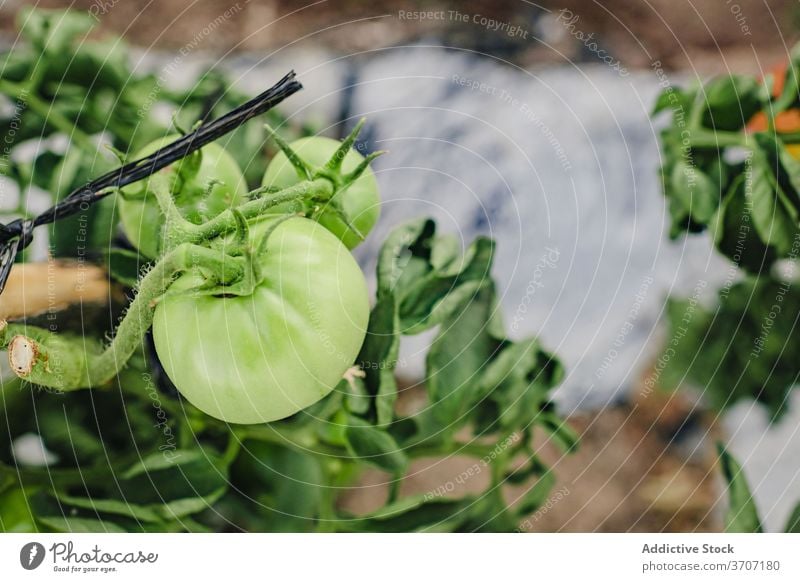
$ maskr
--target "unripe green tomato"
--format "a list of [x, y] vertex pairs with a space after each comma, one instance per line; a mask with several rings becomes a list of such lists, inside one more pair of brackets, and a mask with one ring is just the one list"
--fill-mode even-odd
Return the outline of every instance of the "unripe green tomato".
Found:
[[[313, 404], [331, 392], [356, 358], [365, 337], [369, 309], [367, 288], [363, 274], [347, 248], [334, 236], [314, 221], [298, 217], [281, 223], [270, 236], [266, 251], [259, 259], [263, 280], [250, 296], [194, 296], [173, 294], [200, 284], [199, 275], [187, 271], [170, 286], [170, 293], [156, 306], [153, 331], [157, 354], [169, 377], [184, 397], [203, 412], [227, 422], [249, 424], [274, 421], [291, 415]], [[250, 226], [252, 242], [256, 243], [274, 218], [268, 218]]]
[[[202, 160], [195, 174], [183, 184], [175, 199], [176, 204], [186, 219], [197, 224], [217, 215], [228, 208], [239, 205], [245, 200], [248, 190], [242, 173], [235, 161], [221, 146], [211, 143], [201, 148]], [[127, 237], [143, 256], [150, 258], [158, 257], [164, 219], [154, 194], [148, 188], [148, 179], [123, 187], [122, 192], [136, 197], [119, 198], [119, 210], [122, 227]], [[141, 159], [174, 141], [181, 136], [173, 135], [152, 142], [136, 154], [134, 159]], [[182, 172], [182, 165], [193, 163], [190, 156], [174, 163], [159, 171], [163, 173]], [[208, 185], [213, 179], [219, 181], [207, 195]]]
[[[365, 172], [346, 190], [337, 194], [349, 220], [365, 238], [380, 217], [380, 199], [377, 181], [371, 168], [367, 168]], [[303, 159], [314, 167], [324, 166], [340, 146], [340, 142], [330, 138], [316, 136], [298, 139], [289, 146]], [[270, 162], [263, 178], [262, 185], [277, 187], [282, 189], [294, 185], [302, 180], [283, 152], [279, 152]], [[323, 210], [317, 221], [341, 240], [350, 250], [364, 241], [332, 210]], [[342, 164], [342, 173], [352, 172], [365, 158], [352, 148], [347, 154]]]

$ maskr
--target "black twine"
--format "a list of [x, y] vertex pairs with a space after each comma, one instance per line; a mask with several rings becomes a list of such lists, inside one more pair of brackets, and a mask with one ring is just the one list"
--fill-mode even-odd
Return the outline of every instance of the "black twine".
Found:
[[144, 158], [124, 165], [93, 180], [72, 192], [55, 205], [34, 218], [17, 219], [7, 224], [0, 224], [0, 292], [2, 294], [17, 253], [31, 244], [33, 228], [50, 223], [77, 213], [111, 193], [113, 188], [118, 188], [146, 178], [159, 170], [188, 155], [237, 128], [252, 118], [268, 111], [302, 88], [301, 84], [295, 80], [295, 72], [291, 71], [273, 86], [254, 98], [219, 118], [203, 125], [194, 131], [182, 137]]

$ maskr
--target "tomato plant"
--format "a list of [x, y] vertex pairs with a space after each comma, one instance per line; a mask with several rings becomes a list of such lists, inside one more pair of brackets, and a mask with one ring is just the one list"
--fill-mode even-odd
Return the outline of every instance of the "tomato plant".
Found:
[[[719, 250], [739, 266], [753, 273], [769, 270], [777, 259], [789, 255], [797, 229], [800, 206], [800, 162], [794, 157], [792, 148], [800, 143], [800, 134], [795, 126], [800, 100], [798, 81], [800, 54], [794, 50], [792, 60], [785, 73], [770, 74], [762, 83], [752, 76], [734, 74], [714, 79], [702, 86], [687, 88], [667, 87], [659, 97], [654, 112], [671, 113], [671, 124], [662, 131], [662, 181], [672, 220], [671, 236], [676, 237], [686, 232], [710, 231]], [[739, 226], [743, 221], [752, 226], [744, 234], [745, 244], [738, 244]]]
[[[797, 341], [794, 317], [800, 300], [792, 265], [800, 251], [800, 106], [800, 48], [793, 49], [790, 62], [759, 79], [752, 76], [731, 74], [691, 88], [667, 87], [659, 97], [654, 112], [671, 113], [671, 122], [660, 135], [663, 155], [662, 181], [672, 220], [671, 236], [708, 231], [719, 252], [732, 262], [729, 282], [719, 291], [717, 306], [697, 305], [697, 300], [671, 299], [668, 316], [673, 335], [661, 383], [674, 388], [686, 382], [707, 389], [707, 401], [716, 408], [725, 408], [746, 397], [765, 403], [774, 419], [786, 410], [787, 397], [800, 373], [800, 368], [790, 354]], [[738, 270], [743, 278], [734, 284]]]
[[[92, 194], [90, 225], [76, 226], [106, 236], [80, 241], [61, 226], [75, 199], [42, 213], [64, 233], [60, 254], [105, 262], [112, 278], [129, 288], [114, 288], [106, 326], [58, 318], [0, 321], [0, 344], [8, 349], [13, 383], [0, 378], [0, 415], [0, 530], [79, 531], [510, 531], [547, 500], [555, 474], [536, 454], [544, 437], [568, 453], [577, 446], [577, 436], [556, 413], [550, 395], [565, 373], [558, 360], [534, 338], [514, 340], [507, 338], [492, 274], [494, 242], [480, 236], [463, 251], [455, 237], [438, 233], [434, 221], [422, 218], [396, 227], [381, 245], [376, 272], [377, 291], [370, 309], [364, 276], [350, 253], [377, 221], [380, 197], [370, 163], [380, 152], [364, 156], [352, 151], [362, 121], [342, 143], [319, 137], [289, 145], [269, 129], [245, 123], [254, 113], [250, 103], [271, 103], [270, 90], [246, 103], [220, 75], [204, 75], [188, 93], [160, 87], [158, 94], [175, 106], [182, 126], [204, 119], [202, 128], [237, 126], [225, 148], [247, 171], [250, 190], [238, 185], [241, 172], [216, 144], [146, 177], [121, 191], [95, 189], [96, 167], [82, 162], [94, 154], [98, 119], [120, 151], [132, 151], [168, 131], [148, 116], [153, 77], [137, 78], [117, 53], [111, 71], [95, 53], [81, 54], [85, 20], [63, 12], [36, 11], [26, 20], [28, 44], [9, 53], [14, 76], [0, 79], [0, 92], [13, 99], [30, 91], [25, 128], [47, 135], [56, 131], [75, 137], [71, 153], [39, 156], [32, 169], [10, 157], [9, 174], [22, 191], [34, 183], [58, 196], [76, 190]], [[454, 454], [473, 458], [486, 472], [485, 487], [453, 497], [438, 494], [405, 495], [399, 486], [413, 460]], [[401, 390], [395, 375], [402, 336], [432, 333], [424, 380], [418, 388], [426, 404], [423, 410], [408, 411], [397, 405]], [[65, 76], [72, 84], [102, 73], [103, 83], [79, 93], [50, 94], [38, 85], [32, 65], [54, 54], [75, 54], [84, 69]], [[369, 470], [384, 473], [389, 484], [384, 507], [355, 516], [341, 505], [341, 496]], [[114, 214], [96, 202], [100, 193], [121, 204], [122, 225], [139, 252], [116, 246]], [[31, 466], [13, 454], [22, 437], [48, 450], [45, 467]], [[263, 136], [272, 133], [281, 152], [267, 165]], [[89, 119], [76, 108], [76, 94], [92, 103]], [[234, 116], [210, 121], [221, 105], [234, 106]], [[119, 93], [119, 107], [103, 107], [109, 88]], [[282, 119], [271, 113], [271, 124], [284, 126]], [[128, 165], [103, 176], [126, 174]], [[21, 390], [27, 384], [48, 389]]]
[[[178, 162], [159, 171], [174, 180], [173, 192], [175, 201], [185, 218], [196, 224], [218, 215], [224, 210], [238, 205], [244, 201], [247, 191], [243, 176], [234, 159], [220, 146], [212, 143]], [[152, 258], [158, 256], [164, 220], [154, 195], [149, 189], [149, 181], [143, 181], [124, 187], [119, 202], [119, 212], [122, 227], [129, 240], [145, 257]], [[134, 155], [134, 159], [140, 159], [159, 150], [180, 136], [170, 135], [150, 143]]]
[[[353, 363], [364, 340], [369, 308], [364, 277], [355, 261], [339, 241], [316, 223], [303, 218], [294, 218], [276, 227], [262, 256], [258, 258], [262, 280], [250, 296], [167, 296], [156, 308], [153, 328], [157, 352], [168, 374], [180, 392], [193, 404], [208, 414], [229, 422], [246, 423], [270, 422], [293, 414], [327, 395]], [[196, 283], [188, 272], [170, 286], [170, 293], [191, 289]], [[257, 240], [271, 224], [269, 219], [251, 227], [251, 236]]]
[[[61, 134], [71, 136], [69, 147], [64, 152], [56, 148], [38, 147], [34, 157], [7, 157], [2, 174], [18, 183], [20, 193], [17, 214], [25, 214], [27, 206], [26, 199], [32, 187], [49, 192], [55, 202], [101, 173], [113, 169], [117, 161], [105, 145], [122, 152], [142, 151], [145, 145], [170, 133], [171, 129], [150, 112], [159, 106], [172, 113], [179, 124], [189, 127], [203, 115], [225, 113], [248, 97], [234, 89], [223, 74], [215, 70], [207, 71], [185, 89], [178, 90], [161, 83], [155, 75], [135, 72], [128, 62], [130, 51], [123, 39], [108, 36], [85, 38], [97, 21], [85, 12], [65, 10], [42, 10], [22, 6], [16, 13], [20, 42], [3, 54], [4, 65], [0, 74], [0, 91], [11, 104], [0, 113], [0, 126], [9, 150], [29, 140], [45, 139]], [[114, 211], [115, 199], [107, 198], [76, 217], [61, 220], [49, 229], [50, 251], [55, 257], [74, 257], [88, 246], [105, 253], [111, 245], [119, 213]], [[265, 167], [255, 155], [264, 142], [266, 134], [261, 124], [248, 124], [230, 134], [225, 147], [241, 168], [247, 164], [253, 186], [263, 175]], [[273, 109], [268, 114], [271, 123], [280, 124], [288, 135], [302, 135]]]
[[[315, 219], [335, 235], [351, 249], [360, 244], [379, 219], [380, 205], [377, 181], [372, 170], [368, 168], [357, 179], [350, 182], [337, 184], [337, 191], [328, 203], [314, 213]], [[353, 172], [367, 160], [353, 148], [343, 154], [339, 151], [342, 144], [330, 138], [315, 136], [298, 139], [288, 145], [270, 161], [262, 181], [263, 186], [281, 189], [295, 184], [314, 175], [329, 176], [330, 164], [338, 155], [344, 157], [340, 162], [341, 173]], [[307, 164], [298, 163], [298, 160], [306, 160]], [[353, 132], [357, 135], [360, 125]]]

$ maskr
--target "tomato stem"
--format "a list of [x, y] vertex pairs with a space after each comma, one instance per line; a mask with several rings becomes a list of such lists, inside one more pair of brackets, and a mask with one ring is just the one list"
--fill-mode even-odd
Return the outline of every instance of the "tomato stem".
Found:
[[155, 306], [166, 293], [175, 276], [184, 271], [196, 270], [207, 276], [209, 280], [222, 285], [233, 283], [245, 276], [244, 259], [228, 256], [214, 250], [192, 244], [182, 244], [165, 256], [141, 281], [136, 295], [117, 329], [113, 340], [103, 349], [81, 337], [74, 337], [61, 333], [54, 333], [34, 326], [0, 323], [0, 344], [9, 348], [9, 361], [17, 363], [14, 372], [21, 378], [38, 385], [64, 391], [101, 387], [113, 378], [141, 345], [145, 334], [152, 324]]
[[[226, 210], [203, 224], [197, 225], [187, 220], [180, 214], [164, 184], [157, 185], [153, 190], [167, 217], [165, 244], [167, 250], [178, 244], [187, 243], [201, 244], [217, 237], [234, 232], [238, 229], [237, 217], [232, 209]], [[325, 179], [316, 179], [311, 181], [304, 181], [277, 192], [270, 192], [268, 187], [258, 189], [251, 192], [256, 198], [237, 207], [235, 211], [248, 220], [256, 219], [264, 215], [277, 206], [285, 203], [315, 200], [328, 200], [333, 194], [333, 184]], [[259, 196], [263, 193], [268, 193], [264, 196]]]

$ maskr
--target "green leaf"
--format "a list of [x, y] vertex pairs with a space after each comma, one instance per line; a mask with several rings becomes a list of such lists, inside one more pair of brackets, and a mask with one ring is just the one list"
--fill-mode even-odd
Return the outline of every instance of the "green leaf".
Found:
[[774, 247], [779, 255], [786, 255], [792, 247], [793, 238], [797, 232], [797, 223], [791, 214], [796, 211], [791, 209], [777, 183], [765, 156], [755, 151], [752, 162], [752, 187], [749, 193], [746, 184], [745, 192], [752, 204], [752, 214], [755, 230], [764, 244]]
[[99, 436], [87, 427], [90, 417], [88, 411], [71, 409], [66, 406], [55, 406], [45, 407], [38, 410], [39, 429], [42, 435], [45, 446], [63, 460], [71, 459], [76, 463], [89, 463], [104, 454], [104, 446]]
[[671, 174], [671, 184], [673, 196], [673, 200], [679, 203], [685, 211], [691, 215], [693, 219], [700, 223], [706, 223], [711, 220], [718, 206], [720, 197], [718, 185], [704, 172], [695, 165], [691, 165], [684, 160], [680, 160], [673, 166]]
[[500, 347], [500, 341], [493, 336], [490, 322], [497, 317], [498, 308], [493, 287], [487, 283], [473, 296], [471, 302], [449, 321], [444, 324], [431, 346], [427, 356], [426, 383], [433, 413], [440, 422], [442, 429], [455, 430], [460, 418], [474, 403], [480, 387], [483, 373], [494, 354]]
[[794, 158], [786, 148], [785, 144], [781, 141], [776, 140], [776, 146], [781, 166], [787, 177], [788, 181], [794, 193], [793, 202], [797, 209], [800, 204], [800, 161]]
[[[67, 527], [89, 528], [81, 531], [103, 531], [117, 527], [124, 531], [134, 531], [149, 528], [162, 532], [170, 528], [185, 529], [177, 520], [207, 509], [226, 492], [228, 484], [227, 469], [222, 459], [209, 452], [197, 449], [189, 451], [169, 451], [169, 456], [161, 452], [153, 453], [109, 482], [95, 484], [98, 491], [86, 496], [72, 495], [57, 489], [52, 495], [59, 502], [55, 505], [40, 497], [35, 505], [37, 520], [51, 528], [63, 531]], [[52, 515], [57, 511], [59, 515], [71, 516], [67, 523]], [[98, 517], [99, 521], [90, 519], [86, 517]], [[170, 521], [175, 526], [167, 526]], [[105, 485], [106, 491], [100, 491]]]
[[378, 285], [377, 302], [371, 313], [366, 341], [357, 360], [366, 374], [365, 383], [367, 392], [375, 398], [372, 415], [380, 426], [393, 420], [397, 389], [395, 375], [401, 335], [419, 333], [457, 317], [471, 299], [489, 277], [494, 247], [490, 240], [479, 238], [460, 257], [457, 243], [452, 236], [436, 236], [434, 222], [428, 219], [420, 219], [401, 226], [392, 231], [382, 247], [377, 265]]
[[[533, 477], [540, 477], [550, 470], [535, 453], [534, 455], [530, 450], [527, 450], [528, 457], [523, 465], [514, 467], [508, 471], [504, 476], [508, 483], [517, 485], [527, 482]], [[530, 434], [526, 434], [523, 438], [530, 438]]]
[[790, 516], [787, 522], [785, 529], [785, 533], [800, 533], [800, 502], [795, 507]]
[[759, 82], [752, 76], [728, 75], [716, 79], [708, 83], [705, 87], [705, 104], [707, 109], [704, 121], [704, 126], [713, 128], [718, 131], [735, 131], [744, 127], [761, 107], [761, 91]]
[[129, 287], [134, 287], [138, 284], [139, 276], [143, 269], [146, 268], [147, 263], [145, 259], [135, 251], [130, 250], [117, 247], [110, 247], [106, 253], [106, 263], [109, 274], [113, 279]]
[[96, 499], [79, 497], [56, 493], [55, 497], [60, 501], [66, 505], [84, 509], [88, 509], [98, 513], [104, 513], [125, 516], [147, 522], [158, 522], [162, 521], [161, 516], [155, 511], [149, 508], [114, 499]]
[[728, 490], [730, 502], [730, 506], [725, 518], [725, 531], [736, 533], [762, 533], [763, 531], [749, 487], [740, 466], [721, 444], [717, 448], [723, 473], [728, 485]]
[[206, 454], [201, 450], [187, 450], [178, 452], [174, 455], [165, 455], [159, 452], [155, 452], [145, 457], [130, 467], [121, 477], [127, 481], [141, 475], [146, 475], [153, 472], [176, 468], [207, 459]]
[[577, 449], [579, 442], [579, 436], [565, 421], [549, 411], [539, 415], [537, 419], [539, 424], [548, 432], [554, 442], [563, 452], [567, 453], [572, 452]]
[[777, 258], [775, 248], [764, 244], [753, 226], [752, 207], [745, 195], [745, 177], [741, 174], [732, 184], [711, 224], [711, 234], [715, 244], [720, 252], [739, 266], [754, 274], [767, 270]]
[[390, 434], [379, 428], [375, 427], [355, 416], [350, 416], [345, 434], [349, 451], [363, 462], [371, 464], [379, 468], [397, 475], [402, 475], [405, 471], [408, 463], [408, 459], [405, 453]]
[[377, 294], [379, 299], [387, 295], [395, 295], [402, 296], [403, 292], [402, 284], [405, 282], [403, 276], [415, 255], [424, 259], [430, 256], [429, 243], [435, 232], [435, 223], [429, 219], [420, 219], [396, 228], [389, 234], [383, 244], [379, 255], [377, 269], [378, 290]]
[[527, 515], [539, 509], [547, 500], [556, 481], [555, 475], [551, 470], [547, 470], [535, 481], [521, 497], [515, 508], [519, 515]]
[[0, 492], [0, 533], [28, 533], [36, 531], [36, 526], [34, 522], [34, 517], [31, 511], [26, 492], [18, 483], [14, 483], [15, 486], [4, 491]]
[[397, 397], [397, 385], [395, 377], [395, 368], [397, 364], [400, 337], [396, 303], [393, 296], [390, 294], [378, 299], [371, 312], [367, 332], [367, 338], [357, 359], [358, 363], [365, 373], [365, 388], [374, 398], [374, 415], [378, 425], [387, 425], [394, 418], [394, 407]]
[[17, 27], [23, 37], [40, 50], [44, 50], [52, 54], [62, 54], [69, 51], [70, 46], [76, 38], [83, 35], [93, 28], [95, 22], [88, 13], [69, 10], [46, 10], [30, 7], [24, 7], [17, 13]]
[[[659, 380], [664, 387], [676, 389], [686, 384], [703, 388], [705, 397], [712, 406], [722, 410], [744, 399], [754, 399], [768, 407], [774, 420], [787, 410], [788, 395], [798, 381], [796, 355], [800, 350], [800, 327], [796, 318], [800, 310], [800, 290], [796, 285], [764, 276], [752, 277], [720, 290], [717, 305], [705, 307], [694, 299], [670, 298], [667, 311], [670, 333], [665, 349], [671, 351], [661, 359], [666, 363]], [[792, 315], [776, 318], [775, 305], [779, 305], [780, 313]]]
[[401, 499], [397, 501], [386, 505], [377, 511], [361, 518], [347, 520], [342, 523], [342, 527], [350, 531], [371, 532], [447, 532], [458, 531], [460, 526], [470, 518], [469, 508], [474, 502], [473, 498], [452, 499], [419, 495]]
[[673, 91], [669, 89], [666, 89], [659, 94], [653, 107], [651, 115], [654, 116], [663, 111], [669, 110], [672, 106], [672, 103], [675, 98], [673, 95]]
[[47, 516], [45, 517], [37, 517], [38, 522], [55, 532], [68, 533], [125, 533], [127, 530], [113, 522], [95, 519], [74, 517], [54, 516]]
[[660, 112], [669, 110], [673, 112], [687, 113], [693, 107], [696, 91], [692, 90], [686, 90], [679, 87], [668, 87], [661, 92], [657, 98], [652, 114], [654, 116]]
[[258, 525], [259, 531], [280, 532], [310, 531], [314, 529], [323, 503], [330, 503], [329, 498], [333, 492], [326, 480], [317, 456], [275, 444], [248, 440], [243, 447], [232, 469], [232, 477], [242, 491], [260, 503]]
[[[486, 395], [482, 404], [483, 408], [490, 402], [494, 404], [490, 417], [498, 419], [500, 425], [507, 428], [518, 427], [527, 428], [534, 424], [538, 424], [551, 417], [541, 415], [549, 404], [549, 391], [563, 380], [564, 372], [560, 363], [550, 354], [541, 349], [536, 339], [517, 342], [504, 342], [487, 367], [481, 382], [481, 393]], [[495, 423], [493, 427], [482, 427], [481, 431], [497, 427]]]
[[416, 283], [408, 285], [403, 294], [399, 308], [400, 328], [403, 334], [410, 335], [425, 331], [441, 323], [455, 314], [468, 302], [479, 288], [491, 278], [489, 272], [492, 263], [494, 246], [493, 242], [484, 238], [479, 238], [474, 241], [460, 261], [449, 262], [437, 268], [433, 261], [435, 256], [435, 250], [439, 245], [439, 238], [433, 241], [431, 263], [426, 275], [416, 278]]
[[150, 455], [124, 473], [119, 484], [119, 494], [126, 503], [136, 506], [141, 506], [154, 512], [163, 520], [171, 520], [198, 512], [208, 508], [225, 493], [228, 487], [228, 472], [224, 459], [205, 449], [198, 449], [155, 452]]

